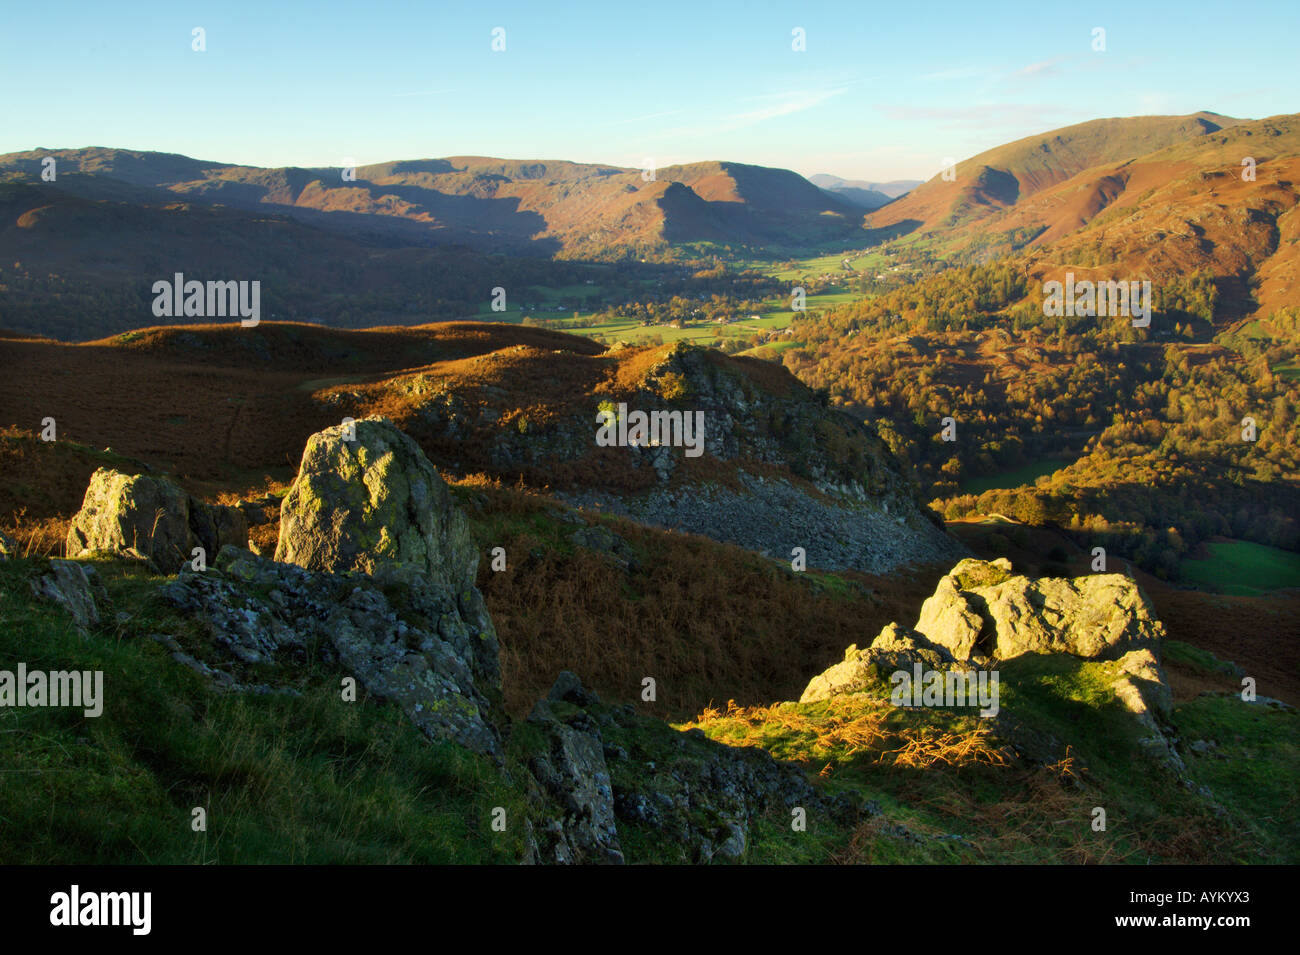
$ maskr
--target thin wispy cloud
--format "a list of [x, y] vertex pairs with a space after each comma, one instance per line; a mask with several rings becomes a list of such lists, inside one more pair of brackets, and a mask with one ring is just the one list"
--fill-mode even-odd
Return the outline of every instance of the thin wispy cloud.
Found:
[[767, 105], [756, 109], [734, 114], [723, 118], [720, 128], [724, 130], [740, 129], [782, 116], [790, 115], [813, 108], [847, 91], [848, 86], [833, 89], [790, 92], [767, 97], [774, 100]]
[[1056, 57], [1031, 64], [1016, 71], [1013, 76], [1019, 78], [1056, 75], [1061, 72], [1058, 65], [1066, 58]]
[[965, 66], [919, 74], [917, 80], [929, 82], [948, 82], [982, 80], [985, 88], [1010, 80], [1020, 82], [1028, 79], [1058, 75], [1063, 73], [1059, 65], [1070, 58], [1063, 56], [1057, 56], [1032, 63], [1015, 69]]
[[756, 108], [728, 114], [712, 119], [706, 119], [664, 131], [657, 136], [660, 141], [676, 138], [682, 139], [714, 136], [720, 132], [731, 132], [751, 127], [770, 120], [810, 110], [847, 91], [849, 86], [844, 85], [834, 88], [794, 91], [772, 94], [764, 94], [740, 98], [742, 102], [749, 101], [762, 102], [766, 104]]
[[1053, 103], [1003, 103], [990, 102], [964, 106], [942, 107], [919, 107], [888, 105], [879, 107], [889, 119], [929, 121], [945, 128], [978, 128], [1013, 125], [1042, 125], [1046, 128], [1067, 124], [1077, 116], [1084, 115], [1081, 111]]

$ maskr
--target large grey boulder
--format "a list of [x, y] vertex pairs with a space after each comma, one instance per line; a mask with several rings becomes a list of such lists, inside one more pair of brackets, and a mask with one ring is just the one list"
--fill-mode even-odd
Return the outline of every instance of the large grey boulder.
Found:
[[193, 559], [194, 547], [203, 547], [206, 561], [211, 561], [223, 546], [245, 547], [248, 542], [248, 526], [244, 517], [236, 508], [205, 504], [166, 479], [143, 475], [131, 475], [102, 467], [93, 473], [80, 510], [73, 516], [66, 540], [66, 556], [73, 559], [98, 552], [126, 555], [144, 559], [163, 573], [174, 574]]
[[1165, 631], [1145, 594], [1132, 579], [1115, 573], [1074, 578], [1030, 578], [1012, 573], [1010, 562], [1003, 559], [991, 562], [966, 559], [940, 581], [933, 595], [923, 605], [915, 629], [933, 643], [948, 648], [957, 659], [985, 662], [1008, 660], [1027, 653], [1067, 653], [1086, 659], [1118, 659], [1134, 649], [1157, 649]]
[[1032, 579], [1014, 573], [1010, 562], [1003, 558], [992, 561], [964, 559], [936, 585], [935, 593], [924, 602], [916, 625], [911, 631], [891, 622], [866, 649], [849, 646], [844, 660], [812, 678], [799, 701], [807, 703], [871, 689], [896, 670], [910, 671], [919, 662], [924, 670], [943, 670], [958, 667], [989, 667], [1031, 653], [1065, 653], [1085, 660], [1118, 661], [1117, 673], [1110, 686], [1118, 702], [1135, 716], [1148, 735], [1140, 741], [1168, 765], [1181, 772], [1183, 765], [1161, 725], [1171, 715], [1172, 694], [1159, 657], [1164, 628], [1147, 597], [1132, 579], [1119, 575]]
[[314, 655], [353, 674], [360, 688], [373, 696], [396, 703], [425, 735], [434, 740], [450, 740], [501, 761], [499, 647], [490, 619], [465, 614], [456, 595], [420, 574], [400, 574], [386, 568], [371, 576], [316, 572], [226, 547], [205, 573], [184, 572], [162, 589], [163, 599], [204, 633], [221, 653], [203, 661], [216, 672], [231, 667], [284, 667], [287, 673]]
[[313, 434], [306, 443], [297, 477], [280, 507], [280, 535], [274, 559], [317, 571], [374, 573], [380, 566], [419, 572], [457, 593], [474, 586], [478, 555], [466, 521], [443, 481], [418, 445], [386, 419], [375, 417], [355, 421], [355, 437], [344, 424]]
[[242, 664], [267, 664], [295, 660], [313, 652], [351, 672], [367, 693], [396, 703], [429, 738], [451, 740], [502, 761], [499, 643], [483, 599], [474, 582], [478, 556], [467, 522], [441, 478], [415, 442], [382, 418], [355, 421], [355, 438], [343, 425], [317, 433], [308, 440], [298, 475], [281, 507], [281, 534], [274, 561], [234, 547], [222, 551], [208, 573], [183, 573], [165, 592], [169, 603], [197, 619], [219, 645]]

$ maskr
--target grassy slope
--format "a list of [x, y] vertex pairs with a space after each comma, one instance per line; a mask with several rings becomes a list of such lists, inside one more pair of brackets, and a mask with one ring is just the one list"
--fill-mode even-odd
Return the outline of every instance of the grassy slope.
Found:
[[[913, 189], [907, 196], [869, 215], [867, 225], [877, 228], [917, 219], [927, 231], [935, 228], [955, 212], [978, 216], [993, 213], [1002, 202], [1013, 202], [1099, 165], [1122, 162], [1189, 139], [1199, 142], [1206, 128], [1196, 120], [1205, 113], [1191, 116], [1155, 116], [1094, 120], [1007, 143], [955, 164], [955, 176], [947, 181], [937, 176]], [[980, 181], [980, 171], [986, 168], [1002, 171], [1018, 183], [1018, 190], [1011, 196]], [[1224, 126], [1236, 121], [1214, 116], [1215, 124]]]
[[[561, 669], [570, 668], [604, 696], [638, 703], [644, 712], [664, 718], [683, 718], [728, 699], [757, 703], [798, 694], [811, 676], [840, 659], [844, 647], [900, 617], [912, 617], [947, 567], [930, 566], [911, 576], [890, 578], [863, 574], [794, 573], [787, 564], [693, 534], [660, 532], [612, 515], [593, 520], [625, 539], [638, 566], [623, 571], [609, 554], [575, 546], [571, 538], [578, 525], [557, 520], [552, 499], [472, 478], [454, 488], [471, 519], [483, 553], [499, 545], [510, 555], [505, 572], [494, 572], [486, 560], [480, 563], [478, 582], [502, 639], [507, 709], [523, 716]], [[653, 675], [660, 688], [653, 706], [639, 704], [640, 680]]]
[[[532, 569], [555, 596], [548, 601], [486, 585], [502, 638], [508, 695], [516, 713], [537, 695], [542, 670], [572, 664], [613, 703], [635, 701], [647, 659], [662, 676], [663, 697], [632, 725], [601, 730], [635, 758], [610, 764], [616, 783], [646, 785], [645, 759], [666, 772], [678, 762], [703, 759], [663, 718], [702, 709], [696, 726], [720, 741], [761, 747], [802, 765], [830, 793], [850, 789], [884, 810], [854, 830], [811, 814], [807, 832], [795, 832], [780, 811], [761, 818], [751, 832], [746, 862], [1296, 861], [1300, 848], [1290, 827], [1300, 722], [1295, 714], [1214, 696], [1189, 699], [1175, 710], [1178, 736], [1214, 740], [1226, 758], [1188, 754], [1189, 773], [1225, 811], [1152, 768], [1136, 741], [1136, 726], [1107, 690], [1114, 665], [1037, 657], [1004, 666], [1001, 705], [1008, 720], [994, 731], [967, 712], [898, 710], [867, 695], [814, 704], [748, 708], [698, 703], [728, 678], [749, 677], [754, 697], [779, 674], [804, 678], [831, 662], [788, 647], [789, 631], [765, 635], [752, 622], [784, 611], [786, 627], [806, 613], [823, 620], [907, 615], [913, 594], [868, 595], [860, 578], [773, 573], [750, 555], [687, 536], [644, 532], [610, 521], [650, 566], [673, 568], [676, 587], [710, 564], [731, 578], [748, 614], [715, 603], [727, 593], [706, 579], [687, 588], [680, 607], [665, 613], [653, 574], [625, 574], [567, 539], [574, 525], [556, 520], [532, 500], [508, 503], [513, 492], [459, 487], [480, 536], [507, 539], [513, 555], [530, 535], [547, 557]], [[108, 707], [98, 721], [65, 710], [0, 710], [0, 859], [10, 861], [512, 862], [519, 857], [522, 827], [494, 834], [487, 823], [495, 805], [517, 821], [531, 812], [522, 793], [503, 784], [488, 765], [452, 746], [428, 744], [391, 706], [340, 701], [337, 672], [321, 665], [256, 678], [297, 685], [302, 697], [217, 695], [145, 634], [168, 631], [194, 652], [201, 638], [150, 597], [156, 581], [125, 565], [100, 564], [111, 598], [105, 626], [84, 641], [59, 612], [30, 598], [23, 561], [0, 564], [0, 666], [106, 670]], [[630, 861], [685, 861], [683, 847], [654, 832], [624, 822], [619, 829]], [[537, 735], [516, 721], [508, 760], [518, 780]], [[599, 662], [626, 640], [617, 621], [640, 618], [644, 643], [622, 650], [603, 671]], [[1210, 671], [1223, 666], [1211, 656], [1187, 647], [1179, 665]], [[869, 637], [875, 620], [823, 641], [838, 647]], [[189, 830], [191, 808], [208, 807], [208, 833]], [[673, 638], [679, 614], [711, 622]], [[1107, 832], [1093, 832], [1090, 823], [1095, 805], [1107, 809]], [[558, 587], [572, 572], [586, 580], [589, 601], [580, 600], [576, 580]], [[1008, 742], [1030, 757], [1008, 759]], [[751, 602], [770, 601], [757, 615]]]
[[[128, 565], [100, 564], [115, 612], [128, 615], [84, 640], [62, 613], [32, 599], [26, 580], [31, 561], [0, 562], [0, 667], [104, 671], [104, 713], [87, 719], [80, 710], [4, 708], [0, 718], [0, 863], [405, 863], [514, 862], [520, 852], [522, 827], [495, 834], [488, 827], [493, 806], [506, 806], [509, 819], [526, 813], [522, 797], [505, 787], [489, 763], [451, 744], [430, 745], [396, 707], [341, 701], [338, 672], [314, 666], [292, 675], [303, 695], [220, 695], [145, 634], [161, 630], [195, 640], [149, 596], [155, 583]], [[191, 830], [192, 808], [207, 808], [207, 832]]]
[[[697, 725], [714, 739], [736, 745], [759, 745], [830, 780], [830, 788], [849, 788], [875, 796], [889, 817], [930, 840], [919, 844], [882, 835], [880, 821], [868, 823], [837, 851], [849, 861], [892, 862], [1228, 862], [1295, 861], [1300, 843], [1288, 822], [1294, 807], [1294, 761], [1300, 741], [1300, 719], [1295, 713], [1248, 705], [1230, 697], [1203, 697], [1176, 708], [1173, 722], [1185, 738], [1217, 738], [1221, 757], [1189, 757], [1189, 775], [1213, 795], [1191, 793], [1172, 776], [1156, 769], [1138, 744], [1139, 728], [1108, 689], [1117, 665], [1057, 657], [1028, 657], [1003, 665], [1001, 706], [1008, 722], [990, 730], [967, 711], [912, 711], [890, 707], [885, 683], [875, 694], [840, 697], [827, 702], [705, 712]], [[1037, 760], [1008, 759], [1004, 747], [1009, 743], [1037, 754]], [[1106, 831], [1093, 830], [1094, 807], [1106, 809]]]

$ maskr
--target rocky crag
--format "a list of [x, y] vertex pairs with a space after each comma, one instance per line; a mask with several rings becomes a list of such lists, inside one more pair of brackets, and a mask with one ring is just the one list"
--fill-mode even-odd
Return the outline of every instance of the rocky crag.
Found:
[[813, 702], [877, 686], [881, 678], [899, 670], [912, 671], [915, 665], [934, 671], [976, 668], [990, 670], [1026, 654], [1066, 654], [1089, 661], [1114, 661], [1119, 665], [1110, 689], [1149, 733], [1142, 741], [1173, 769], [1184, 768], [1167, 730], [1173, 697], [1159, 657], [1165, 633], [1148, 598], [1131, 578], [1113, 573], [1074, 578], [1032, 578], [1014, 574], [1010, 561], [964, 559], [938, 583], [934, 594], [924, 602], [915, 626], [907, 628], [891, 622], [865, 647], [849, 646], [842, 661], [812, 679], [799, 702]]
[[[827, 788], [757, 746], [726, 746], [694, 728], [683, 733], [624, 704], [606, 704], [566, 670], [524, 721], [513, 721], [503, 712], [498, 639], [473, 579], [479, 550], [441, 478], [417, 445], [388, 421], [376, 417], [319, 432], [308, 442], [297, 479], [280, 509], [281, 535], [276, 560], [227, 543], [201, 571], [190, 564], [158, 585], [157, 596], [204, 639], [184, 645], [171, 633], [149, 634], [221, 692], [297, 694], [305, 671], [320, 665], [354, 679], [369, 699], [394, 703], [431, 740], [452, 742], [486, 758], [530, 806], [521, 861], [549, 864], [624, 862], [629, 841], [675, 847], [667, 855], [681, 862], [739, 861], [764, 828], [798, 813], [848, 832], [865, 824], [910, 844], [963, 841], [955, 835], [916, 832], [892, 820], [856, 789]], [[799, 703], [778, 704], [773, 712], [855, 694], [878, 694], [883, 680], [895, 669], [1006, 668], [1035, 653], [1109, 664], [1110, 694], [1145, 728], [1144, 746], [1176, 771], [1182, 764], [1168, 727], [1171, 694], [1159, 659], [1163, 628], [1134, 582], [1119, 575], [1034, 580], [1014, 573], [1008, 561], [962, 560], [939, 584], [913, 628], [890, 623], [866, 648], [849, 647], [844, 660], [811, 680]], [[63, 605], [82, 627], [93, 628], [105, 613], [103, 589], [90, 563], [55, 560], [31, 582], [34, 593]], [[132, 527], [140, 509], [132, 481], [112, 479], [120, 494], [94, 493], [76, 526]], [[159, 525], [180, 529], [196, 508], [161, 479], [151, 479], [153, 500], [174, 502]], [[1018, 754], [1019, 726], [1000, 717], [992, 722], [1011, 755]], [[119, 532], [117, 554], [146, 562], [152, 559]]]
[[759, 381], [706, 349], [679, 346], [670, 350], [648, 370], [638, 389], [625, 399], [629, 407], [654, 408], [664, 404], [664, 394], [684, 396], [672, 402], [703, 413], [705, 454], [732, 466], [732, 480], [675, 487], [671, 477], [687, 460], [680, 448], [656, 447], [619, 449], [633, 456], [633, 466], [654, 472], [656, 485], [637, 495], [574, 494], [573, 502], [624, 515], [655, 526], [688, 530], [788, 561], [795, 546], [804, 549], [808, 566], [882, 573], [901, 565], [948, 559], [965, 553], [922, 502], [917, 489], [876, 434], [845, 413], [830, 408], [823, 397], [794, 380]]
[[[502, 711], [498, 640], [474, 580], [478, 554], [465, 520], [435, 469], [415, 443], [385, 419], [366, 419], [315, 434], [307, 443], [299, 473], [280, 510], [281, 532], [275, 560], [228, 543], [202, 571], [188, 563], [158, 590], [163, 601], [205, 635], [206, 659], [185, 650], [172, 634], [152, 634], [178, 662], [201, 673], [223, 692], [296, 693], [295, 676], [310, 661], [333, 665], [352, 676], [370, 697], [394, 703], [431, 739], [451, 741], [492, 759], [506, 774], [505, 742], [516, 729]], [[849, 800], [830, 801], [817, 793], [799, 769], [781, 765], [762, 751], [732, 749], [695, 734], [684, 735], [622, 707], [606, 706], [567, 671], [524, 722], [536, 744], [512, 780], [531, 794], [538, 818], [529, 821], [526, 862], [561, 863], [622, 863], [617, 821], [632, 821], [682, 845], [683, 862], [741, 857], [753, 818], [787, 803], [848, 818], [861, 811]], [[139, 523], [138, 482], [97, 477], [75, 526], [133, 527]], [[33, 588], [88, 622], [98, 620], [91, 564], [56, 560]], [[195, 506], [163, 479], [149, 479], [150, 502], [172, 501], [159, 525], [179, 530]], [[118, 531], [116, 556], [151, 559]], [[657, 737], [662, 745], [650, 759], [644, 740]]]
[[[922, 501], [918, 488], [876, 433], [776, 366], [681, 343], [656, 349], [614, 348], [602, 356], [520, 351], [509, 356], [511, 374], [519, 381], [537, 382], [547, 413], [519, 413], [538, 398], [474, 379], [454, 385], [426, 371], [399, 377], [369, 389], [333, 391], [320, 399], [341, 415], [399, 403], [410, 410], [401, 423], [434, 456], [461, 470], [479, 469], [546, 487], [573, 504], [625, 515], [653, 526], [684, 529], [788, 560], [793, 547], [803, 547], [810, 567], [882, 572], [901, 565], [959, 558], [967, 553]], [[703, 427], [701, 455], [667, 443], [601, 448], [595, 443], [598, 410], [617, 410], [621, 404], [628, 410], [698, 415]], [[546, 394], [547, 383], [568, 379], [585, 383], [562, 394]]]

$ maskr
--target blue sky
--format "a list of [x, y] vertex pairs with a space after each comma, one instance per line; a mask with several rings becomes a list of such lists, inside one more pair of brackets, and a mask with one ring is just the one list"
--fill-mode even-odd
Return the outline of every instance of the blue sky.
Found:
[[[1092, 118], [1209, 110], [1248, 118], [1300, 111], [1300, 76], [1294, 44], [1300, 32], [1300, 1], [1247, 3], [942, 3], [675, 2], [431, 3], [112, 3], [75, 1], [57, 5], [8, 3], [0, 30], [0, 152], [99, 145], [159, 150], [253, 165], [335, 165], [454, 155], [568, 159], [634, 166], [722, 158], [864, 179], [927, 178], [949, 157], [961, 159], [1009, 140]], [[494, 27], [505, 28], [505, 52], [490, 49]], [[1105, 28], [1106, 52], [1092, 51], [1094, 27]], [[206, 32], [206, 52], [191, 50], [194, 27]], [[793, 29], [805, 30], [806, 51], [792, 50]]]

